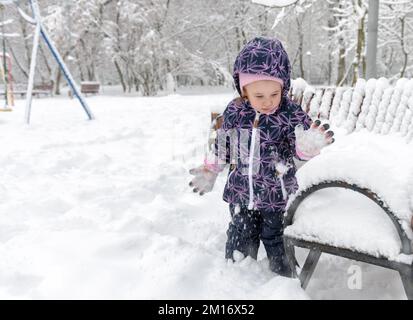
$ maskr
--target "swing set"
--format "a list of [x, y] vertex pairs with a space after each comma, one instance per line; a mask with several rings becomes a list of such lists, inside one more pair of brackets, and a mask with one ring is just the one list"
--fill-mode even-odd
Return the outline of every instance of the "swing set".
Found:
[[[42, 24], [39, 6], [37, 0], [0, 0], [0, 8], [4, 13], [4, 5], [14, 5], [23, 19], [30, 24], [35, 25], [35, 30], [34, 34], [29, 77], [26, 95], [26, 102], [25, 119], [28, 125], [30, 123], [30, 119], [34, 81], [36, 66], [36, 61], [39, 44], [39, 41], [42, 39], [60, 68], [73, 94], [79, 101], [82, 107], [86, 113], [89, 120], [95, 119], [90, 109], [79, 88], [76, 84], [70, 72], [62, 58]], [[11, 60], [6, 52], [4, 28], [4, 17], [3, 17], [2, 29], [3, 53], [2, 66], [0, 69], [0, 74], [5, 84], [5, 106], [2, 111], [11, 110], [10, 106], [14, 105], [11, 71]], [[32, 12], [32, 16], [29, 15], [22, 10], [18, 5], [22, 2], [28, 2]]]

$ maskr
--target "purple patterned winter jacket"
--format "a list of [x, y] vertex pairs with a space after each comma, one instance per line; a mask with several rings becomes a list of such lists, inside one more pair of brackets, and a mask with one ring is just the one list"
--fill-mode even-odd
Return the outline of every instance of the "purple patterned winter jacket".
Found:
[[[290, 87], [290, 65], [287, 53], [279, 40], [258, 37], [248, 42], [235, 60], [233, 76], [237, 90], [241, 94], [239, 83], [239, 72], [267, 75], [280, 78], [284, 81], [283, 95], [280, 106], [275, 113], [268, 115], [260, 114], [256, 135], [259, 134], [259, 158], [252, 160], [253, 166], [259, 165], [252, 175], [247, 173], [252, 159], [242, 159], [241, 155], [231, 161], [236, 165], [231, 165], [223, 195], [223, 200], [229, 203], [249, 205], [257, 209], [280, 211], [284, 210], [287, 200], [286, 195], [293, 193], [299, 188], [295, 177], [296, 167], [292, 158], [297, 157], [295, 146], [295, 127], [300, 124], [307, 130], [311, 124], [311, 119], [301, 108], [289, 99], [288, 94]], [[248, 132], [248, 143], [244, 144], [244, 148], [248, 145], [248, 152], [243, 154], [250, 155], [254, 119], [257, 113], [247, 100], [239, 98], [230, 102], [223, 113], [224, 120], [221, 129], [235, 132], [238, 136], [238, 151], [243, 147], [240, 143], [240, 132]], [[220, 159], [230, 163], [230, 156], [231, 146], [227, 137], [225, 160], [221, 154]], [[278, 163], [288, 167], [287, 171], [282, 175], [275, 169]]]

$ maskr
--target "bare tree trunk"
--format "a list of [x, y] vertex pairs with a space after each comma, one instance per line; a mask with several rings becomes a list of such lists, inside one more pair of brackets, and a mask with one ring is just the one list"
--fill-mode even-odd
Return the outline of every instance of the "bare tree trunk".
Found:
[[258, 21], [261, 35], [266, 36], [268, 35], [268, 12], [265, 8], [264, 11], [260, 16], [259, 14]]
[[80, 58], [79, 53], [76, 49], [75, 52], [75, 54], [77, 62], [76, 65], [77, 63], [78, 68], [81, 81], [84, 81], [85, 79], [83, 71], [82, 64], [80, 62]]
[[[337, 76], [336, 85], [342, 84], [345, 80], [344, 77], [346, 77], [346, 47], [345, 40], [343, 36], [343, 31], [341, 26], [339, 30], [340, 35], [338, 39], [338, 44], [339, 48], [338, 52], [339, 54], [338, 59], [338, 63]], [[337, 17], [337, 23], [339, 26], [342, 18], [341, 17]], [[343, 4], [339, 2], [338, 2], [338, 5], [341, 10], [343, 6]]]
[[388, 77], [392, 75], [392, 71], [393, 65], [395, 59], [394, 58], [395, 55], [394, 48], [390, 46], [391, 47], [386, 48], [386, 55], [382, 58], [384, 59], [385, 71], [385, 77]]
[[29, 42], [29, 38], [30, 38], [28, 33], [27, 26], [28, 25], [26, 21], [21, 17], [19, 17], [19, 19], [22, 35], [23, 40], [24, 44], [25, 52], [25, 58], [27, 65], [27, 66], [26, 70], [30, 70], [31, 58], [31, 46]]
[[43, 59], [44, 64], [46, 68], [48, 76], [47, 77], [49, 81], [52, 81], [52, 69], [49, 63], [49, 61], [44, 50], [42, 43], [40, 41], [39, 45], [40, 53]]
[[[334, 15], [333, 8], [334, 10], [334, 4], [333, 2], [329, 2], [328, 6], [329, 16], [328, 23], [327, 21], [329, 29], [328, 34], [328, 38], [332, 40], [334, 33], [331, 29], [336, 27], [337, 25], [337, 20]], [[327, 68], [328, 76], [328, 84], [330, 85], [332, 82], [333, 62], [333, 56], [332, 52], [334, 51], [334, 45], [332, 41], [329, 41], [328, 50], [328, 64]]]
[[[131, 75], [128, 71], [128, 84], [127, 82], [128, 88], [128, 92], [130, 93], [134, 87], [135, 78], [133, 74]], [[145, 83], [147, 81], [144, 81], [144, 85]], [[128, 68], [125, 69], [128, 70]]]
[[91, 60], [90, 58], [86, 67], [88, 79], [88, 81], [96, 81], [95, 62], [97, 55], [95, 51], [96, 50], [92, 50]]
[[[301, 78], [305, 79], [304, 63], [303, 59], [304, 60], [303, 56], [304, 56], [303, 50], [304, 44], [304, 36], [302, 26], [303, 21], [304, 17], [303, 16], [300, 22], [300, 18], [297, 16], [296, 18], [298, 33], [299, 42], [298, 47], [298, 54]], [[308, 79], [309, 81], [311, 80], [309, 79]]]
[[[63, 75], [60, 67], [58, 65], [57, 70], [56, 77], [54, 82], [55, 86], [54, 91], [55, 91], [55, 95], [59, 95], [61, 94], [60, 89], [60, 85], [62, 77], [62, 75]], [[69, 54], [72, 49], [72, 48], [70, 49], [62, 55], [62, 58], [64, 62], [67, 58]]]
[[88, 80], [91, 81], [96, 81], [96, 77], [95, 66], [94, 60], [88, 68]]
[[344, 41], [343, 37], [340, 37], [339, 40], [339, 52], [338, 65], [338, 69], [336, 85], [343, 82], [344, 80], [345, 75], [346, 71], [346, 59], [345, 52], [346, 54], [346, 49], [344, 45]]
[[[127, 83], [126, 79], [128, 79], [127, 68], [126, 69], [126, 75], [125, 75], [119, 62], [116, 57], [115, 59], [114, 57], [113, 61], [119, 77], [119, 79], [121, 83], [123, 91], [124, 92], [130, 91], [129, 80]], [[121, 15], [120, 6], [116, 6], [117, 10], [115, 20], [117, 28], [116, 29], [116, 45], [114, 49], [115, 53], [119, 53], [122, 51], [121, 44], [121, 38], [122, 36], [120, 31], [121, 25], [120, 27], [121, 21]]]
[[400, 18], [401, 26], [401, 36], [400, 34], [401, 47], [403, 55], [403, 65], [400, 72], [400, 78], [403, 78], [405, 74], [406, 69], [408, 64], [408, 58], [409, 54], [406, 49], [405, 42], [405, 18], [407, 17], [403, 16], [405, 17]]
[[235, 11], [235, 23], [237, 23], [236, 28], [235, 26], [236, 43], [236, 50], [239, 52], [241, 50], [242, 46], [242, 44], [240, 32], [240, 27], [238, 26], [238, 22], [239, 12], [236, 8]]
[[[353, 64], [353, 72], [352, 85], [354, 85], [357, 81], [359, 77], [360, 69], [360, 65], [362, 65], [362, 77], [365, 77], [366, 71], [366, 69], [365, 58], [363, 62], [362, 57], [365, 45], [365, 12], [364, 14], [358, 23], [357, 36], [357, 40], [356, 55]], [[360, 9], [362, 6], [362, 0], [356, 0], [358, 1], [354, 5], [359, 7]], [[358, 14], [356, 9], [355, 14]]]
[[55, 82], [54, 93], [55, 95], [59, 95], [61, 94], [60, 89], [60, 84], [62, 76], [62, 73], [60, 68], [58, 68], [57, 71]]
[[7, 47], [8, 45], [9, 51], [10, 51], [14, 61], [24, 76], [28, 79], [29, 75], [29, 74], [28, 70], [24, 68], [17, 57], [13, 48], [13, 46], [11, 46], [9, 41], [6, 38]]
[[237, 51], [240, 51], [241, 49], [247, 41], [247, 35], [246, 37], [245, 31], [242, 24], [243, 18], [244, 18], [248, 11], [248, 7], [245, 6], [245, 2], [243, 1], [242, 0], [240, 4], [241, 8], [236, 7], [235, 12], [235, 21], [236, 25], [235, 30], [236, 37]]
[[136, 76], [134, 79], [135, 87], [136, 92], [139, 92], [140, 84], [139, 80]]
[[125, 82], [123, 74], [120, 66], [116, 59], [115, 58], [114, 63], [115, 67], [118, 73], [119, 78], [122, 86], [123, 92], [126, 92], [127, 90], [127, 86]]

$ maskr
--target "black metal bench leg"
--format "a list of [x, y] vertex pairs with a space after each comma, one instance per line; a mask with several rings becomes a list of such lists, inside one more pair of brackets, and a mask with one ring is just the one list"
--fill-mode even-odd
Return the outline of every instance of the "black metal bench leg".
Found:
[[413, 271], [412, 271], [408, 273], [399, 272], [401, 277], [402, 282], [405, 290], [406, 295], [408, 299], [409, 300], [413, 300]]
[[320, 250], [316, 249], [310, 249], [310, 251], [303, 266], [302, 270], [299, 276], [302, 288], [305, 289], [307, 287], [311, 277], [312, 276], [320, 257], [322, 252]]

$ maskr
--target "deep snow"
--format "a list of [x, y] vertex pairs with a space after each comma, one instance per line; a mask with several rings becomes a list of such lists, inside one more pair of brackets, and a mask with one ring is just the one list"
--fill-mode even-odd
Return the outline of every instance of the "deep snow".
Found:
[[[269, 271], [264, 251], [261, 247], [258, 262], [247, 258], [234, 264], [224, 260], [225, 233], [229, 219], [227, 204], [221, 200], [226, 174], [222, 173], [213, 192], [202, 197], [196, 196], [188, 186], [191, 177], [188, 173], [189, 168], [202, 163], [204, 145], [206, 141], [210, 110], [225, 106], [232, 97], [232, 92], [189, 94], [150, 98], [139, 97], [101, 96], [87, 98], [97, 120], [88, 121], [77, 101], [64, 98], [34, 99], [30, 127], [24, 124], [24, 101], [20, 100], [12, 113], [0, 113], [0, 169], [0, 298], [7, 299], [280, 299], [365, 299], [370, 298], [405, 299], [400, 279], [395, 272], [327, 255], [323, 255], [307, 290], [303, 292], [297, 280], [277, 276]], [[349, 290], [348, 283], [354, 265], [362, 267], [363, 289]]]

